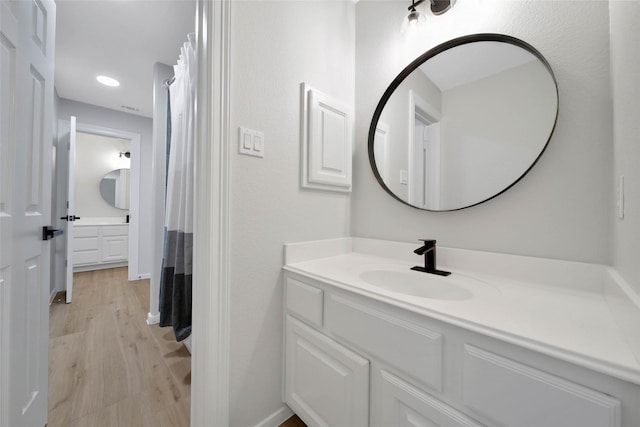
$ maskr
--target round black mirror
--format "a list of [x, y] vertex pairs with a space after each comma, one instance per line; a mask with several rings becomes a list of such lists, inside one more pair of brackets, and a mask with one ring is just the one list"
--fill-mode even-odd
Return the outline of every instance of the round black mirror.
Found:
[[509, 36], [494, 34], [476, 34], [451, 40], [430, 50], [408, 65], [393, 81], [383, 95], [374, 113], [368, 136], [369, 159], [375, 176], [382, 187], [397, 200], [416, 208], [432, 211], [449, 211], [467, 208], [490, 200], [513, 186], [533, 167], [545, 149], [554, 130], [558, 112], [558, 90], [554, 74], [545, 58], [529, 44]]

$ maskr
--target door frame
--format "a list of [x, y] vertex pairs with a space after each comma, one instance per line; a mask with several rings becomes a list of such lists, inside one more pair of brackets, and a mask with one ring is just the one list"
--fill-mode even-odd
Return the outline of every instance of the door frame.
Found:
[[140, 134], [94, 125], [76, 122], [76, 132], [79, 132], [108, 137], [130, 140], [131, 154], [130, 201], [129, 215], [131, 219], [129, 225], [128, 252], [128, 280], [132, 281], [146, 278], [140, 273], [139, 262], [139, 206], [140, 184], [140, 169], [141, 165], [140, 158]]
[[[382, 152], [383, 157], [379, 163], [378, 160], [378, 156], [375, 156], [376, 160], [376, 166], [380, 175], [388, 187], [392, 184], [392, 179], [390, 175], [390, 158], [389, 160], [390, 152], [390, 133], [391, 129], [388, 124], [380, 121], [379, 120], [376, 126], [375, 136], [380, 138], [374, 140], [374, 152]], [[378, 141], [382, 146], [375, 149]]]
[[[442, 113], [436, 108], [420, 96], [414, 90], [409, 90], [409, 116], [407, 132], [408, 154], [408, 196], [409, 204], [417, 206], [413, 198], [413, 194], [414, 190], [411, 177], [415, 174], [413, 163], [415, 154], [414, 145], [415, 147], [415, 117], [418, 115], [430, 122], [437, 123], [442, 120]], [[437, 181], [440, 186], [440, 162], [431, 166], [436, 167], [437, 171], [433, 172]], [[439, 159], [440, 156], [440, 144], [438, 140], [432, 147]], [[439, 209], [440, 199], [438, 195], [436, 199], [437, 202], [435, 207], [431, 208], [433, 211]]]
[[230, 178], [230, 46], [231, 0], [197, 0], [196, 30], [198, 67], [197, 76], [196, 115], [194, 237], [193, 274], [193, 321], [191, 426], [209, 425], [224, 426], [229, 425], [230, 287], [229, 186]]

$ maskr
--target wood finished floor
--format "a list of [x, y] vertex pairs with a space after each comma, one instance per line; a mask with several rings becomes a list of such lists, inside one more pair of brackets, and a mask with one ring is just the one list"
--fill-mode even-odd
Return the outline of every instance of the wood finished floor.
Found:
[[296, 415], [294, 415], [278, 427], [307, 427], [301, 419]]
[[145, 320], [148, 312], [149, 280], [128, 282], [126, 267], [74, 274], [73, 304], [56, 301], [50, 307], [49, 375], [49, 414], [48, 427], [189, 427], [190, 407], [191, 358], [184, 346], [175, 342], [172, 329], [147, 325]]

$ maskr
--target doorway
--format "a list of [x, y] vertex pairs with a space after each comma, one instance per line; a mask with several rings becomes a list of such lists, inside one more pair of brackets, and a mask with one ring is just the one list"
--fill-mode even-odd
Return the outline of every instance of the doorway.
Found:
[[[76, 128], [76, 158], [74, 187], [75, 215], [80, 217], [79, 221], [74, 222], [75, 226], [104, 227], [119, 226], [128, 228], [126, 245], [113, 237], [121, 235], [108, 231], [101, 242], [79, 248], [74, 246], [74, 254], [72, 260], [74, 264], [74, 271], [124, 266], [128, 266], [128, 280], [147, 279], [149, 274], [140, 270], [139, 255], [140, 229], [139, 225], [140, 185], [140, 134], [79, 123]], [[65, 170], [62, 164], [60, 170]]]
[[408, 183], [409, 203], [417, 207], [430, 210], [439, 210], [441, 202], [441, 112], [411, 90], [409, 91], [409, 108], [408, 149], [409, 157], [408, 161], [409, 169], [408, 173], [409, 177]]
[[440, 167], [439, 155], [440, 129], [440, 123], [434, 121], [425, 114], [417, 110], [414, 119], [414, 130], [412, 163], [410, 169], [411, 194], [410, 203], [415, 206], [427, 209], [438, 209], [440, 201], [440, 185], [439, 181], [440, 175], [439, 171]]

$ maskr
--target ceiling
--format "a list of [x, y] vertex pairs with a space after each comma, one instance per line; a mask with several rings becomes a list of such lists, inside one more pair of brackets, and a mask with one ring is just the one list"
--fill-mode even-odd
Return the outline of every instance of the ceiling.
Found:
[[[153, 87], [153, 64], [158, 62], [173, 66], [178, 59], [181, 45], [186, 41], [188, 33], [195, 31], [195, 0], [57, 0], [55, 87], [59, 97], [152, 118]], [[96, 81], [96, 75], [107, 75], [120, 81], [121, 85], [117, 88], [106, 87]]]
[[449, 49], [431, 58], [419, 67], [442, 92], [447, 90], [485, 78], [533, 61], [537, 61], [537, 57], [523, 48], [508, 43], [487, 41], [466, 44]]

